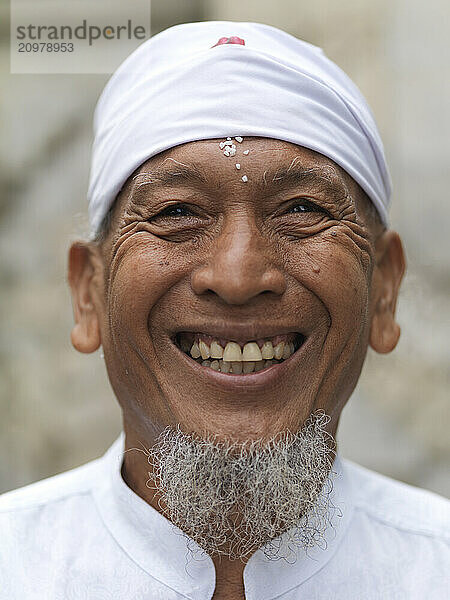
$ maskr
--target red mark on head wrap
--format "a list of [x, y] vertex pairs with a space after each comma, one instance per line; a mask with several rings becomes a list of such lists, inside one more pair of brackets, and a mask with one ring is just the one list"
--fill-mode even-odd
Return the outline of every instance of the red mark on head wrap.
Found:
[[245, 45], [245, 41], [243, 39], [236, 36], [232, 36], [230, 37], [224, 37], [220, 38], [216, 44], [212, 47], [215, 47], [219, 45], [228, 44], [232, 44]]

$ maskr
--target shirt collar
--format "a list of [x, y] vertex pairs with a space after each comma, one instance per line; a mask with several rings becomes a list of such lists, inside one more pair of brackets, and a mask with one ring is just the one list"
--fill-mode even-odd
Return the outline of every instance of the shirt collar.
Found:
[[[104, 474], [93, 492], [96, 504], [105, 526], [128, 556], [152, 577], [176, 592], [193, 600], [210, 600], [215, 588], [215, 569], [210, 556], [192, 559], [186, 537], [179, 529], [127, 486], [121, 475], [124, 446], [123, 432], [103, 457]], [[251, 557], [244, 571], [244, 583], [247, 600], [269, 600], [296, 587], [311, 577], [331, 559], [344, 535], [352, 514], [352, 506], [348, 479], [339, 456], [334, 461], [331, 478], [333, 487], [331, 501], [336, 508], [331, 516], [332, 526], [326, 531], [324, 547], [311, 549], [307, 552], [299, 551], [297, 560], [293, 563], [282, 560], [269, 560], [260, 549]], [[189, 547], [198, 548], [193, 540], [189, 540]]]

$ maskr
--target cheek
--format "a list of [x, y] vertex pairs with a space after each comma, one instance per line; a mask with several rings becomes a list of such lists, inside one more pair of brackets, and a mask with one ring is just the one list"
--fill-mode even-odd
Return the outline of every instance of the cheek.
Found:
[[174, 256], [174, 251], [165, 244], [149, 239], [148, 235], [136, 234], [136, 240], [126, 248], [122, 248], [115, 261], [108, 291], [110, 326], [119, 328], [134, 337], [140, 331], [147, 331], [148, 316], [161, 299], [181, 278], [185, 277], [187, 267], [186, 262], [183, 258]]
[[349, 328], [359, 328], [366, 319], [368, 311], [368, 280], [366, 270], [363, 263], [354, 252], [350, 252], [346, 247], [336, 242], [320, 239], [316, 239], [304, 244], [295, 255], [295, 260], [291, 261], [290, 270], [299, 282], [310, 290], [321, 302], [329, 317], [331, 328], [349, 331]]
[[368, 309], [368, 291], [367, 280], [359, 262], [353, 255], [337, 250], [334, 254], [332, 260], [324, 264], [323, 271], [324, 278], [323, 293], [328, 299], [332, 319], [337, 323], [357, 324], [362, 322], [366, 317]]

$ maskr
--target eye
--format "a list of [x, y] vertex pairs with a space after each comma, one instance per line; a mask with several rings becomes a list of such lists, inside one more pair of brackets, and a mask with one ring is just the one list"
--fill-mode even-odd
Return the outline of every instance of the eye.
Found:
[[180, 203], [174, 204], [167, 207], [158, 213], [154, 218], [165, 217], [176, 217], [195, 216], [191, 209], [187, 205]]
[[292, 204], [287, 211], [287, 213], [303, 213], [318, 212], [327, 214], [327, 211], [317, 205], [313, 202], [309, 200], [305, 199], [301, 199]]

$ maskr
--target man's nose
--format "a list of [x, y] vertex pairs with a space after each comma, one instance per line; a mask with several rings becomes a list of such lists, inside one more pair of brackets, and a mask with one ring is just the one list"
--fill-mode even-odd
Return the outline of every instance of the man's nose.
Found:
[[213, 293], [228, 304], [241, 305], [246, 303], [260, 294], [268, 292], [278, 295], [282, 295], [286, 288], [286, 281], [285, 276], [279, 268], [273, 264], [269, 257], [267, 243], [255, 227], [230, 225], [220, 236], [217, 240], [206, 264], [193, 272], [191, 279], [192, 290], [198, 295]]

